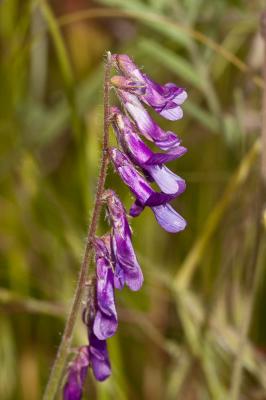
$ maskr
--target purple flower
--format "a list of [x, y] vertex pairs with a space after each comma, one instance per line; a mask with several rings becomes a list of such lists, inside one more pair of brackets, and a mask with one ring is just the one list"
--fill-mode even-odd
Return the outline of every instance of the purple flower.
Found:
[[106, 200], [109, 214], [113, 229], [111, 237], [112, 239], [112, 247], [115, 264], [115, 277], [114, 282], [116, 288], [121, 289], [125, 284], [133, 291], [139, 290], [143, 282], [143, 275], [134, 251], [131, 240], [131, 231], [127, 219], [126, 212], [120, 200], [113, 190], [107, 190], [104, 195], [104, 199]]
[[88, 369], [90, 362], [89, 346], [83, 346], [79, 348], [79, 349], [77, 354], [75, 358], [71, 363], [68, 370], [68, 375], [66, 383], [64, 387], [64, 400], [80, 400], [82, 396], [83, 386], [86, 379]]
[[115, 309], [114, 290], [114, 273], [112, 267], [111, 259], [110, 234], [104, 237], [95, 239], [96, 266], [97, 282], [96, 296], [97, 298], [97, 309], [93, 326], [93, 330], [98, 339], [103, 340], [114, 335], [118, 325], [116, 307]]
[[108, 378], [111, 374], [111, 369], [107, 347], [106, 340], [99, 340], [92, 331], [89, 336], [89, 347], [90, 361], [90, 365], [93, 371], [95, 378], [99, 381], [103, 381]]
[[135, 94], [144, 102], [151, 107], [158, 113], [165, 118], [171, 120], [177, 120], [183, 117], [183, 112], [180, 106], [187, 98], [187, 94], [185, 90], [172, 83], [168, 83], [164, 85], [160, 85], [152, 80], [135, 65], [128, 55], [117, 55], [118, 54], [112, 56], [116, 68], [125, 76], [114, 76], [112, 79], [112, 83], [117, 87]]
[[137, 126], [140, 133], [149, 140], [155, 143], [156, 146], [165, 151], [175, 151], [175, 148], [180, 145], [180, 140], [173, 132], [169, 131], [165, 131], [158, 125], [154, 121], [139, 100], [138, 97], [128, 92], [121, 90], [117, 90], [117, 92], [121, 101], [134, 120]]
[[185, 181], [166, 167], [163, 163], [173, 160], [181, 156], [186, 152], [186, 148], [179, 146], [176, 147], [173, 152], [163, 153], [153, 153], [146, 144], [140, 139], [135, 127], [128, 117], [123, 115], [118, 108], [112, 108], [112, 122], [119, 142], [131, 160], [133, 162], [139, 166], [144, 170], [145, 174], [151, 181], [155, 181], [164, 193], [179, 195], [186, 189]]
[[[185, 221], [168, 203], [171, 199], [175, 198], [177, 194], [158, 193], [154, 191], [141, 174], [136, 169], [127, 156], [119, 150], [115, 148], [110, 148], [110, 155], [116, 169], [121, 178], [129, 188], [136, 198], [136, 202], [132, 207], [130, 211], [130, 216], [138, 216], [145, 206], [150, 206], [155, 215], [157, 220], [162, 227], [169, 232], [177, 232], [184, 229], [186, 225]], [[172, 221], [172, 224], [169, 224], [169, 217]]]

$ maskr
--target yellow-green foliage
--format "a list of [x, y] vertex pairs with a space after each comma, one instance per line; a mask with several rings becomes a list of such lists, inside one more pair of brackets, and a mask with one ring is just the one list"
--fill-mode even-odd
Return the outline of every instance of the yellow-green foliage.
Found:
[[[177, 235], [167, 234], [157, 225], [149, 209], [132, 222], [134, 243], [145, 277], [143, 289], [135, 294], [126, 290], [117, 293], [119, 333], [109, 341], [113, 375], [105, 384], [97, 384], [89, 377], [85, 400], [266, 400], [266, 326], [265, 235], [261, 233], [261, 247], [255, 264], [257, 220], [256, 201], [258, 195], [262, 81], [263, 42], [259, 34], [259, 17], [265, 2], [258, 0], [97, 0], [92, 8], [91, 1], [1, 0], [0, 5], [0, 236], [0, 400], [40, 400], [64, 326], [64, 320], [73, 295], [94, 197], [100, 150], [103, 111], [102, 102], [103, 58], [106, 51], [128, 54], [155, 79], [163, 83], [171, 81], [187, 88], [189, 96], [182, 121], [160, 123], [179, 134], [189, 151], [170, 168], [187, 180], [187, 191], [173, 204], [188, 222], [187, 230]], [[120, 195], [128, 207], [132, 197], [111, 169], [106, 180]], [[84, 342], [87, 333], [79, 322], [75, 330], [74, 347]], [[103, 214], [98, 232], [104, 232], [107, 226]]]

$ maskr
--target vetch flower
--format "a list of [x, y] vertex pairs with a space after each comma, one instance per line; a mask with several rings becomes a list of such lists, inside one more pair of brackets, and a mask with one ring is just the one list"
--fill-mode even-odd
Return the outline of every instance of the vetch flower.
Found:
[[113, 107], [111, 111], [112, 113], [112, 123], [117, 137], [120, 144], [131, 160], [134, 163], [141, 167], [144, 171], [146, 176], [152, 181], [154, 180], [164, 193], [179, 195], [186, 189], [185, 181], [166, 167], [164, 163], [175, 159], [181, 156], [187, 151], [183, 146], [177, 146], [173, 152], [163, 153], [154, 153], [140, 138], [136, 131], [136, 127], [127, 116], [123, 115], [118, 108]]
[[111, 367], [108, 353], [106, 340], [99, 340], [92, 331], [89, 335], [89, 347], [90, 361], [90, 365], [93, 371], [95, 378], [99, 381], [103, 381], [108, 378], [111, 374]]
[[114, 274], [111, 259], [110, 234], [104, 237], [95, 239], [94, 248], [95, 246], [96, 264], [96, 275], [97, 279], [96, 286], [96, 296], [97, 308], [95, 318], [93, 325], [93, 330], [98, 339], [103, 340], [114, 335], [118, 325], [114, 296]]
[[140, 133], [149, 140], [153, 142], [157, 146], [161, 149], [165, 151], [172, 151], [176, 147], [180, 145], [180, 139], [173, 132], [169, 131], [164, 131], [151, 117], [140, 101], [137, 96], [123, 90], [117, 90], [117, 93], [122, 103], [125, 107], [131, 116], [134, 120], [137, 126]]
[[[186, 152], [186, 148], [182, 146], [179, 137], [172, 132], [163, 130], [150, 116], [145, 107], [149, 106], [166, 119], [175, 120], [182, 118], [183, 112], [180, 106], [187, 97], [186, 91], [171, 82], [160, 86], [139, 69], [127, 55], [114, 55], [111, 60], [109, 52], [107, 59], [105, 79], [105, 120], [103, 157], [99, 177], [97, 194], [84, 259], [94, 250], [96, 269], [87, 286], [87, 301], [83, 308], [83, 321], [87, 328], [88, 344], [79, 348], [73, 360], [69, 365], [63, 392], [65, 400], [81, 400], [88, 371], [90, 367], [97, 381], [103, 381], [111, 375], [111, 368], [106, 339], [114, 335], [119, 325], [115, 303], [115, 289], [122, 289], [125, 285], [135, 291], [140, 289], [143, 283], [143, 275], [132, 245], [132, 234], [125, 209], [121, 201], [114, 191], [110, 189], [103, 191], [109, 158], [123, 181], [135, 197], [135, 201], [129, 211], [130, 216], [136, 217], [147, 207], [151, 208], [159, 224], [168, 232], [177, 232], [185, 229], [186, 221], [168, 203], [184, 192], [186, 185], [184, 180], [164, 165], [180, 157]], [[104, 203], [107, 209], [111, 231], [101, 237], [96, 237], [97, 218]], [[123, 106], [124, 114], [116, 107], [110, 107], [108, 95], [112, 84]], [[112, 123], [120, 149], [108, 146], [109, 121]], [[141, 138], [140, 134], [164, 151], [153, 152]], [[111, 65], [115, 67], [120, 75], [109, 79]], [[159, 193], [154, 190], [149, 182], [155, 182], [160, 189]], [[83, 288], [86, 284], [85, 279], [78, 282]], [[81, 278], [85, 275], [83, 261]], [[77, 296], [82, 294], [77, 288]], [[77, 304], [78, 296], [73, 303]]]
[[[137, 170], [127, 156], [119, 150], [115, 148], [110, 148], [110, 156], [117, 171], [123, 181], [129, 188], [136, 198], [136, 202], [132, 207], [130, 211], [130, 215], [135, 217], [147, 206], [151, 207], [159, 224], [168, 232], [177, 232], [182, 230], [185, 228], [186, 224], [185, 220], [167, 203], [178, 195], [176, 194], [169, 194], [160, 192], [160, 193], [155, 192], [145, 179]], [[170, 219], [173, 223], [169, 223]]]
[[116, 76], [112, 77], [111, 81], [113, 85], [137, 95], [142, 101], [153, 108], [158, 113], [165, 118], [171, 120], [177, 120], [183, 117], [183, 113], [182, 108], [179, 106], [187, 99], [187, 92], [182, 88], [177, 86], [173, 83], [167, 83], [164, 85], [160, 85], [152, 80], [135, 65], [129, 56], [115, 54], [112, 57], [115, 67], [125, 76]]
[[103, 198], [106, 202], [112, 226], [112, 232], [111, 236], [112, 244], [112, 248], [115, 266], [115, 275], [114, 282], [116, 288], [121, 289], [126, 284], [131, 290], [135, 291], [139, 290], [143, 282], [143, 275], [135, 254], [132, 244], [131, 237], [131, 230], [127, 219], [126, 212], [122, 203], [113, 190], [107, 190], [104, 194]]
[[78, 352], [74, 360], [70, 363], [68, 371], [68, 375], [67, 380], [65, 384], [63, 393], [64, 400], [80, 400], [82, 397], [83, 386], [86, 379], [88, 369], [90, 362], [89, 346], [83, 346], [78, 349]]

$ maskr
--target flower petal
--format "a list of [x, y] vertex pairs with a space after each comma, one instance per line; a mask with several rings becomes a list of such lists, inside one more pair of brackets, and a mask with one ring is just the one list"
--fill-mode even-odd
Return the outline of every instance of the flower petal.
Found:
[[121, 178], [124, 182], [129, 188], [135, 196], [142, 204], [146, 203], [153, 192], [152, 188], [150, 186], [142, 176], [138, 172], [127, 156], [119, 150], [115, 148], [110, 148], [110, 155], [116, 169]]
[[174, 233], [184, 230], [186, 226], [186, 222], [181, 215], [180, 215], [168, 204], [163, 204], [165, 205], [155, 206], [157, 207], [152, 207], [152, 211], [153, 211], [158, 222], [167, 232]]
[[177, 86], [173, 83], [168, 83], [164, 85], [161, 85], [152, 80], [149, 76], [141, 72], [140, 70], [127, 55], [116, 55], [113, 56], [113, 61], [116, 68], [125, 76], [115, 76], [112, 82], [117, 88], [122, 89], [138, 96], [146, 104], [154, 108], [155, 111], [165, 118], [172, 120], [177, 120], [183, 117], [183, 112], [180, 106], [187, 98], [187, 92], [182, 88]]
[[96, 295], [98, 307], [93, 325], [94, 334], [101, 340], [107, 339], [109, 337], [113, 336], [116, 331], [118, 324], [114, 296], [114, 275], [111, 262], [110, 235], [109, 235], [104, 238], [97, 238], [95, 241], [96, 265], [97, 281]]
[[129, 237], [122, 238], [119, 234], [114, 233], [113, 242], [112, 240], [113, 245], [113, 249], [115, 256], [117, 262], [116, 269], [123, 270], [123, 278], [126, 285], [133, 291], [138, 291], [141, 287], [143, 283], [144, 278], [136, 257], [131, 241]]
[[154, 206], [166, 203], [175, 198], [178, 194], [174, 193], [170, 194], [160, 192], [160, 193], [155, 192], [152, 188], [147, 182], [139, 173], [126, 155], [116, 148], [112, 148], [110, 151], [111, 158], [115, 166], [117, 171], [124, 182], [129, 188], [141, 205], [146, 206]]
[[163, 165], [153, 165], [151, 166], [146, 166], [146, 169], [163, 192], [167, 194], [174, 194], [178, 195], [184, 192], [186, 185], [184, 179], [175, 174], [165, 166]]
[[137, 199], [133, 204], [130, 209], [130, 213], [129, 211], [130, 216], [135, 217], [136, 217], [143, 211], [144, 207], [144, 206], [139, 203]]
[[113, 127], [115, 131], [118, 141], [125, 151], [133, 161], [143, 168], [147, 165], [152, 164], [162, 164], [166, 162], [174, 160], [182, 156], [186, 152], [186, 148], [180, 146], [180, 139], [179, 141], [179, 145], [174, 148], [173, 150], [166, 153], [154, 153], [140, 138], [137, 132], [136, 126], [132, 123], [128, 117], [122, 114], [120, 110], [116, 107], [112, 107], [111, 110]]
[[89, 346], [91, 365], [95, 378], [99, 381], [103, 381], [108, 378], [111, 374], [111, 368], [107, 349], [107, 345], [105, 340], [99, 340], [92, 332], [89, 337], [89, 341], [90, 345]]
[[63, 391], [63, 396], [64, 400], [81, 400], [82, 397], [83, 387], [87, 374], [90, 359], [89, 354], [89, 346], [83, 346], [79, 348], [76, 358], [71, 362], [68, 371], [68, 376]]
[[141, 103], [136, 96], [128, 92], [121, 90], [117, 90], [118, 94], [121, 100], [130, 114], [134, 120], [141, 134], [142, 134], [149, 140], [153, 141], [157, 146], [165, 151], [171, 150], [180, 144], [180, 140], [173, 132], [169, 131], [165, 131], [161, 128], [155, 123]]
[[131, 231], [127, 219], [125, 210], [120, 200], [112, 190], [107, 190], [104, 195], [104, 198], [107, 202], [108, 209], [113, 228], [112, 237], [112, 249], [115, 260], [115, 286], [121, 289], [125, 283], [133, 291], [139, 290], [143, 282], [143, 275], [134, 251], [131, 240]]

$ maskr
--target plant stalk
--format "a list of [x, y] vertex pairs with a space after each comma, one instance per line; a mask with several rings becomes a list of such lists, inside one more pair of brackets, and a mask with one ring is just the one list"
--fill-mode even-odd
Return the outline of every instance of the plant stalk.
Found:
[[78, 281], [71, 309], [67, 319], [64, 331], [48, 381], [44, 394], [43, 400], [53, 400], [55, 397], [62, 378], [67, 359], [77, 317], [79, 313], [81, 303], [83, 296], [84, 289], [88, 280], [89, 267], [93, 253], [93, 248], [92, 244], [95, 236], [99, 218], [102, 207], [102, 200], [109, 161], [108, 153], [109, 137], [109, 131], [110, 109], [109, 103], [110, 83], [111, 59], [111, 53], [107, 51], [107, 59], [105, 64], [104, 79], [104, 121], [102, 145], [102, 155], [96, 193], [91, 222], [88, 231], [84, 254], [79, 274]]

